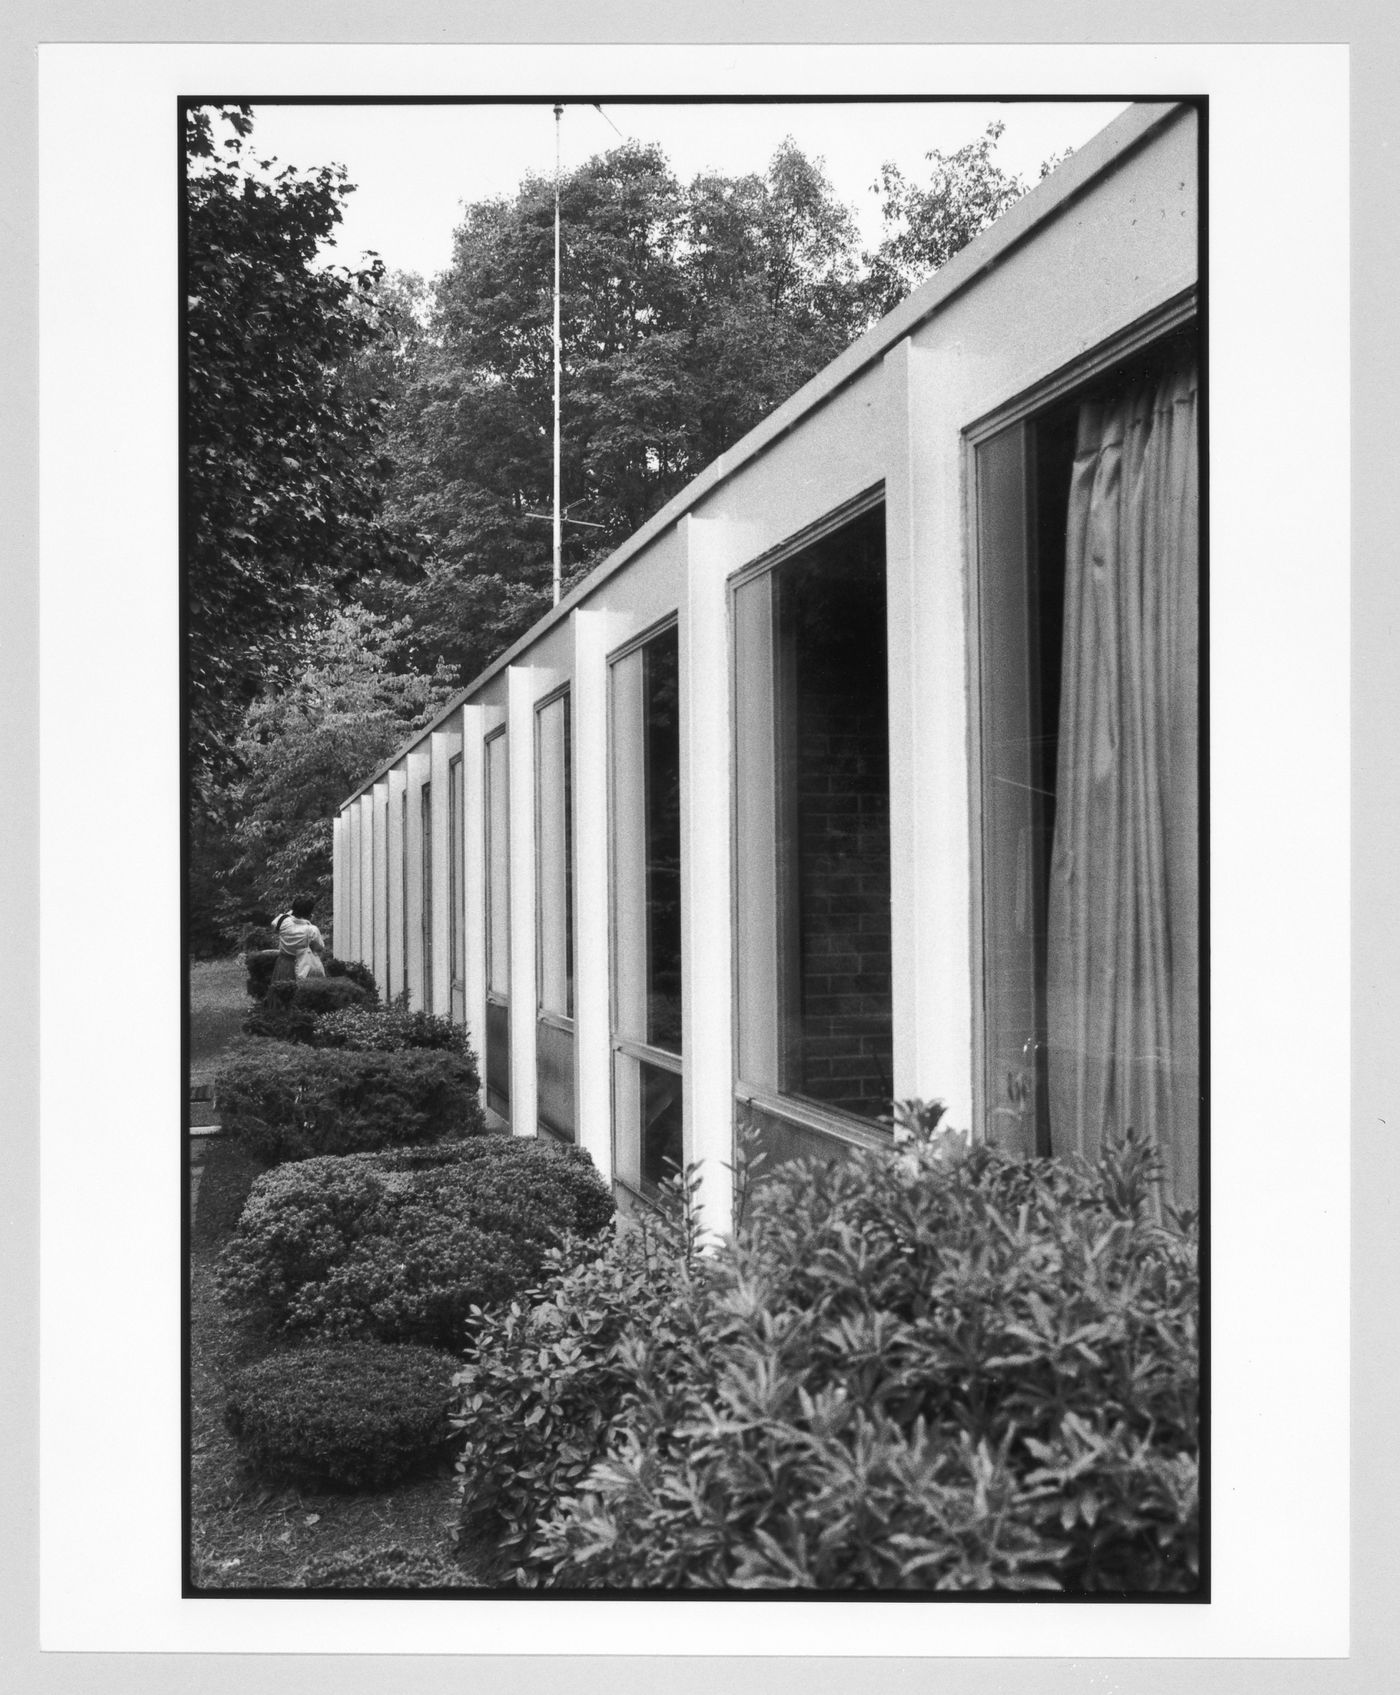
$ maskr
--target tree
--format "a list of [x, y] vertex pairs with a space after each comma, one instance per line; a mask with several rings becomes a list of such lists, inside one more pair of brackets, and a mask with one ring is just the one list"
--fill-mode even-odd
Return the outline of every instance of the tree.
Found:
[[[821, 171], [788, 141], [761, 175], [701, 178], [682, 189], [658, 148], [629, 143], [591, 160], [561, 181], [563, 386], [561, 472], [567, 577], [574, 580], [639, 526], [708, 463], [824, 365], [863, 327], [854, 224]], [[450, 658], [464, 681], [490, 661], [548, 605], [550, 500], [552, 476], [552, 362], [553, 180], [531, 176], [514, 197], [470, 205], [457, 233], [453, 263], [436, 288], [428, 330], [392, 421], [395, 517], [422, 537], [424, 573], [407, 591], [390, 590], [380, 604], [410, 616], [425, 651]]]
[[869, 301], [877, 317], [893, 309], [913, 288], [942, 266], [1026, 192], [1026, 184], [1000, 167], [992, 156], [1005, 124], [994, 120], [981, 137], [948, 155], [932, 149], [925, 157], [933, 167], [929, 183], [922, 188], [907, 180], [896, 165], [886, 162], [874, 190], [882, 195], [881, 210], [886, 232], [874, 253], [867, 256]]
[[[252, 155], [248, 108], [192, 107], [186, 118], [185, 476], [182, 515], [190, 758], [197, 801], [210, 808], [236, 764], [229, 743], [240, 714], [256, 696], [267, 668], [302, 618], [324, 608], [367, 573], [396, 567], [403, 555], [380, 518], [386, 474], [379, 401], [366, 383], [350, 381], [350, 366], [373, 345], [379, 332], [379, 260], [357, 271], [316, 265], [317, 254], [338, 223], [350, 186], [338, 165], [303, 174]], [[215, 117], [229, 133], [217, 143]]]
[[297, 892], [330, 898], [332, 817], [345, 796], [417, 729], [427, 723], [451, 693], [452, 679], [443, 666], [428, 675], [402, 667], [411, 634], [406, 622], [392, 622], [354, 605], [309, 622], [284, 670], [245, 714], [235, 746], [245, 773], [232, 795], [237, 819], [232, 834], [238, 852], [225, 880], [236, 901], [251, 893], [264, 904], [286, 903]]

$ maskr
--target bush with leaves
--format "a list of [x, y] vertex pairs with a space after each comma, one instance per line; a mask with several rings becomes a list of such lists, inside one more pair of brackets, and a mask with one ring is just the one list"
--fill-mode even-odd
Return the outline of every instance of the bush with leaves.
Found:
[[457, 1375], [453, 1422], [462, 1439], [457, 1462], [462, 1537], [487, 1561], [493, 1577], [504, 1582], [513, 1575], [537, 1582], [543, 1571], [530, 1552], [539, 1520], [580, 1487], [604, 1450], [629, 1380], [617, 1347], [633, 1329], [683, 1346], [674, 1324], [682, 1310], [679, 1296], [694, 1263], [694, 1238], [686, 1212], [668, 1201], [632, 1220], [602, 1254], [581, 1259], [576, 1243], [550, 1252], [542, 1285], [482, 1317], [472, 1356]]
[[367, 998], [363, 987], [346, 976], [334, 977], [323, 976], [270, 982], [258, 1008], [242, 1025], [244, 1033], [295, 1042], [316, 1043], [318, 1025], [323, 1016], [364, 1006]]
[[1198, 1584], [1197, 1417], [1197, 1266], [1192, 1218], [1157, 1218], [1151, 1157], [1134, 1137], [1110, 1146], [1096, 1167], [1016, 1160], [943, 1133], [917, 1132], [897, 1146], [825, 1165], [786, 1165], [759, 1187], [735, 1236], [678, 1283], [664, 1314], [622, 1331], [609, 1362], [624, 1378], [605, 1457], [536, 1532], [524, 1570], [562, 1586], [1053, 1590], [1127, 1594], [1191, 1590]]
[[479, 1098], [479, 1078], [474, 1060], [449, 1051], [422, 1049], [375, 1052], [315, 1048], [305, 1044], [263, 1039], [245, 1041], [230, 1050], [216, 1075], [215, 1089], [224, 1128], [250, 1152], [270, 1164], [483, 1134], [486, 1125]]
[[412, 1049], [445, 1050], [467, 1057], [473, 1057], [466, 1028], [442, 1017], [396, 1005], [383, 1009], [354, 1007], [326, 1014], [318, 1019], [311, 1039], [318, 1046], [353, 1050], [394, 1052]]
[[251, 999], [260, 1002], [265, 999], [272, 981], [272, 974], [279, 956], [279, 949], [275, 945], [270, 947], [259, 947], [251, 949], [244, 954], [244, 962], [247, 973], [246, 992]]
[[[279, 1167], [258, 1179], [218, 1266], [220, 1291], [235, 1309], [271, 1334], [331, 1338], [368, 1337], [460, 1349], [477, 1326], [476, 1309], [505, 1302], [539, 1280], [551, 1247], [591, 1255], [614, 1214], [612, 1195], [584, 1153], [523, 1138], [483, 1135], [466, 1141], [366, 1155], [309, 1159]], [[452, 1057], [428, 1053], [421, 1058], [437, 1061]]]
[[359, 961], [341, 959], [333, 955], [327, 955], [323, 962], [326, 976], [333, 979], [344, 978], [358, 985], [364, 992], [366, 1006], [378, 1006], [380, 998], [378, 984], [371, 968]]
[[377, 1489], [444, 1461], [452, 1434], [447, 1415], [452, 1379], [458, 1363], [452, 1355], [422, 1346], [362, 1341], [339, 1344], [317, 1344], [278, 1350], [235, 1374], [227, 1390], [226, 1422], [250, 1468], [269, 1478], [322, 1488]]

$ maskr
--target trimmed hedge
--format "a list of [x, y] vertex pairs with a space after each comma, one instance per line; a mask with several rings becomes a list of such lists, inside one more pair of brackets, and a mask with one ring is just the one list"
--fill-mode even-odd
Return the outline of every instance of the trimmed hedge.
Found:
[[217, 1074], [215, 1088], [224, 1129], [267, 1163], [302, 1160], [325, 1154], [343, 1154], [485, 1133], [485, 1121], [479, 1098], [479, 1077], [474, 1059], [446, 1051], [411, 1049], [395, 1052], [356, 1052], [259, 1039], [233, 1047]]
[[328, 978], [346, 978], [360, 986], [365, 991], [366, 1003], [372, 1006], [378, 1006], [380, 998], [378, 983], [371, 968], [358, 961], [342, 960], [329, 953], [323, 960], [323, 965]]
[[365, 1051], [400, 1051], [406, 1049], [443, 1049], [468, 1057], [472, 1055], [466, 1029], [446, 1018], [394, 1005], [388, 1009], [352, 1007], [328, 1013], [317, 1019], [311, 1039], [315, 1045]]
[[366, 1004], [367, 997], [363, 987], [346, 977], [309, 977], [295, 981], [275, 981], [270, 983], [258, 1009], [242, 1026], [244, 1033], [282, 1040], [316, 1044], [319, 1020], [346, 1010], [357, 1010]]
[[614, 1213], [613, 1197], [582, 1152], [509, 1136], [481, 1136], [470, 1140], [368, 1155], [311, 1159], [279, 1167], [259, 1178], [217, 1268], [220, 1291], [237, 1310], [273, 1334], [418, 1342], [446, 1348], [462, 1348], [476, 1327], [478, 1308], [507, 1300], [538, 1280], [551, 1247], [566, 1248], [576, 1258], [593, 1254]]
[[265, 998], [272, 979], [272, 974], [280, 951], [276, 946], [268, 948], [258, 948], [245, 953], [244, 960], [247, 973], [246, 990], [249, 997], [260, 1002]]
[[[733, 1240], [690, 1260], [674, 1245], [665, 1278], [638, 1278], [635, 1249], [620, 1241], [597, 1264], [563, 1273], [540, 1306], [497, 1314], [458, 1381], [465, 1527], [484, 1508], [498, 1513], [521, 1581], [564, 1586], [989, 1590], [1132, 1594], [1193, 1591], [1198, 1585], [1198, 1281], [1193, 1217], [1158, 1220], [1151, 1155], [1130, 1136], [1094, 1166], [1020, 1161], [930, 1129], [935, 1113], [907, 1112], [916, 1133], [900, 1146], [822, 1165], [786, 1164], [750, 1194]], [[616, 1321], [636, 1301], [635, 1322]]]
[[248, 1466], [268, 1478], [317, 1487], [375, 1489], [443, 1461], [451, 1435], [447, 1411], [456, 1359], [449, 1354], [419, 1346], [357, 1342], [335, 1345], [312, 1345], [278, 1351], [235, 1374], [227, 1390], [226, 1421]]
[[[246, 993], [255, 1001], [264, 1001], [272, 981], [272, 973], [279, 955], [278, 946], [255, 948], [245, 953], [244, 961], [247, 972]], [[379, 988], [372, 971], [360, 962], [341, 960], [331, 955], [325, 955], [322, 962], [327, 979], [348, 980], [363, 990], [365, 1002], [372, 1006], [379, 1004]]]

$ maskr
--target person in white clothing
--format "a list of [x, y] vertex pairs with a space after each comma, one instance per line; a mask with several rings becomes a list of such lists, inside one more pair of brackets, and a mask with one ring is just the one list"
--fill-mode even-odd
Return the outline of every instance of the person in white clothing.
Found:
[[272, 924], [278, 938], [278, 958], [272, 971], [272, 982], [292, 981], [325, 975], [322, 959], [325, 949], [323, 936], [311, 919], [315, 904], [314, 897], [299, 896], [293, 900], [290, 910], [278, 915]]

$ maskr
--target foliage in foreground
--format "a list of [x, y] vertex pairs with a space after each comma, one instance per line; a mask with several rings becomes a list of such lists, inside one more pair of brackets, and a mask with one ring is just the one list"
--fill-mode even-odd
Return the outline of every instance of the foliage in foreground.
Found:
[[308, 613], [333, 603], [348, 581], [402, 564], [403, 548], [381, 520], [388, 471], [380, 397], [351, 385], [347, 367], [377, 339], [376, 289], [383, 270], [378, 259], [357, 272], [316, 262], [340, 221], [348, 186], [343, 168], [263, 170], [250, 143], [251, 115], [246, 109], [192, 107], [186, 115], [186, 498], [188, 533], [184, 547], [190, 768], [197, 798], [210, 805], [238, 765], [231, 746], [241, 712], [255, 699], [272, 659]]
[[456, 1358], [443, 1352], [418, 1346], [355, 1342], [343, 1344], [304, 1346], [278, 1350], [237, 1373], [229, 1384], [225, 1417], [246, 1462], [262, 1476], [317, 1488], [378, 1489], [443, 1460], [451, 1434], [447, 1410]]
[[[521, 1581], [571, 1587], [910, 1588], [1137, 1593], [1190, 1590], [1198, 1583], [1196, 1250], [1192, 1220], [1154, 1220], [1151, 1161], [1131, 1138], [1093, 1167], [1017, 1161], [946, 1135], [917, 1134], [899, 1147], [824, 1165], [788, 1165], [757, 1188], [733, 1242], [692, 1260], [674, 1246], [664, 1278], [638, 1276], [637, 1245], [624, 1240], [595, 1264], [564, 1273], [533, 1313], [495, 1322], [458, 1384], [467, 1509], [493, 1508], [505, 1522]], [[484, 1454], [497, 1496], [484, 1501], [474, 1468]], [[612, 1311], [639, 1300], [638, 1323]], [[512, 1442], [522, 1481], [510, 1482]], [[548, 1446], [534, 1432], [552, 1422]]]
[[218, 1073], [215, 1086], [224, 1129], [266, 1163], [306, 1160], [318, 1155], [341, 1155], [483, 1134], [486, 1125], [479, 1097], [479, 1078], [474, 1057], [443, 1050], [413, 1049], [385, 1052], [324, 1049], [263, 1038], [247, 1040], [229, 1052]]
[[482, 1136], [461, 1142], [368, 1155], [308, 1159], [278, 1167], [258, 1180], [218, 1267], [221, 1292], [233, 1307], [272, 1335], [412, 1341], [450, 1349], [463, 1347], [476, 1325], [475, 1309], [504, 1302], [539, 1279], [549, 1250], [577, 1238], [574, 1252], [591, 1254], [613, 1215], [613, 1199], [585, 1154], [518, 1137]]
[[494, 1577], [504, 1581], [514, 1569], [532, 1566], [531, 1547], [541, 1517], [580, 1487], [603, 1454], [629, 1378], [618, 1344], [631, 1333], [670, 1336], [693, 1254], [683, 1223], [663, 1213], [628, 1224], [602, 1255], [581, 1258], [574, 1243], [549, 1255], [546, 1284], [495, 1310], [480, 1330], [474, 1355], [458, 1373], [454, 1423], [463, 1440], [458, 1455], [462, 1535], [477, 1549], [491, 1548]]

